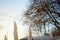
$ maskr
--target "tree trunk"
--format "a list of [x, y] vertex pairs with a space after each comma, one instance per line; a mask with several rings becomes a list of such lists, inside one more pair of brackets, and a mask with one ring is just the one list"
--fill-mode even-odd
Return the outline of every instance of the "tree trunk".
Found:
[[28, 39], [28, 40], [32, 40], [32, 34], [31, 27], [29, 27]]

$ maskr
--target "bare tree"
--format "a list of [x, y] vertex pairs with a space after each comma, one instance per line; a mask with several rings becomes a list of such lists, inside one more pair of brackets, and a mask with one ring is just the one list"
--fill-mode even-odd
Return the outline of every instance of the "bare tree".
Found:
[[[60, 30], [60, 1], [58, 0], [30, 0], [31, 5], [30, 6], [29, 8], [24, 15], [25, 19], [24, 18], [24, 22], [28, 24], [29, 22], [31, 26], [32, 24], [32, 27], [39, 27], [37, 28], [42, 29], [43, 25], [44, 25], [45, 32], [46, 34], [46, 26], [45, 25], [48, 23], [53, 25], [58, 29]], [[51, 26], [50, 25], [50, 27], [51, 27]], [[40, 30], [40, 31], [41, 31], [42, 30]]]

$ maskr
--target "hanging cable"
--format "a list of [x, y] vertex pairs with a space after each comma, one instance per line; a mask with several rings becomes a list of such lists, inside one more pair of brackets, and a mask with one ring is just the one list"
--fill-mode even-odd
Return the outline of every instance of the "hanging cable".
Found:
[[1, 13], [0, 14], [3, 15], [16, 19], [20, 21], [23, 19], [18, 19], [17, 17], [13, 17], [9, 15]]

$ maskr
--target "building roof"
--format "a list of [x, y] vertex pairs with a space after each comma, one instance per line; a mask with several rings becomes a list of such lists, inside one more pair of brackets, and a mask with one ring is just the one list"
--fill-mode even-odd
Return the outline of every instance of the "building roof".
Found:
[[[41, 36], [33, 37], [33, 40], [52, 40], [56, 38], [56, 39], [60, 39], [60, 36], [55, 36], [55, 37], [45, 35]], [[28, 38], [28, 36], [25, 37], [21, 39], [23, 39], [27, 40]]]
[[42, 36], [38, 36], [33, 39], [35, 40], [53, 40], [55, 38], [53, 37], [44, 35]]

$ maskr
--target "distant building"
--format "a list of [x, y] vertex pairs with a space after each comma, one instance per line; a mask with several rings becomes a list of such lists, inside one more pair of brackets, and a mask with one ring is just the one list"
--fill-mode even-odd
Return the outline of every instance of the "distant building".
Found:
[[53, 37], [57, 36], [60, 36], [60, 30], [59, 30], [56, 28], [51, 31], [51, 36], [55, 36]]
[[49, 36], [45, 35], [41, 36], [38, 36], [33, 39], [34, 40], [54, 40], [54, 37]]
[[17, 27], [15, 20], [14, 22], [14, 40], [18, 40], [18, 38]]
[[[50, 36], [44, 35], [42, 36], [40, 36], [32, 37], [32, 40], [55, 40], [55, 38]], [[28, 36], [25, 37], [19, 40], [28, 40]]]

